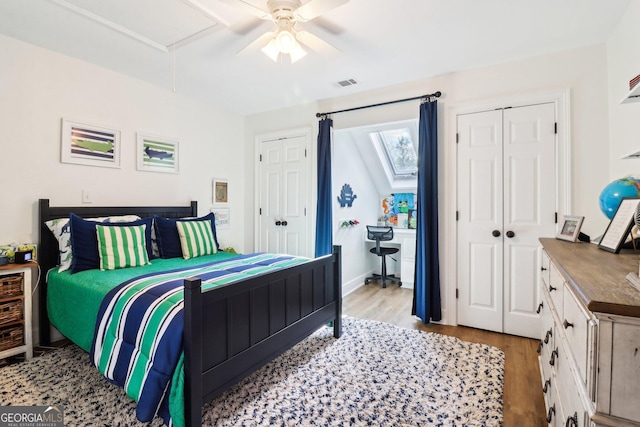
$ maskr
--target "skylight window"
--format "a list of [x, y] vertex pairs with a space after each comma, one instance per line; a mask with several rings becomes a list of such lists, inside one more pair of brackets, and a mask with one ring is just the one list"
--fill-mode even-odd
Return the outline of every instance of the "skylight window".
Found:
[[386, 159], [391, 167], [394, 176], [398, 178], [409, 177], [413, 177], [417, 171], [417, 155], [416, 148], [408, 128], [402, 129], [394, 129], [377, 132], [377, 135], [386, 155]]

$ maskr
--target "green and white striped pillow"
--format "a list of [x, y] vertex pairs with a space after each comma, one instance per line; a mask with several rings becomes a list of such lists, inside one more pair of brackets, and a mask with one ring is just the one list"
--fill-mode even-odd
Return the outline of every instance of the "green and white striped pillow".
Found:
[[142, 266], [150, 263], [146, 247], [145, 234], [146, 224], [136, 226], [109, 226], [97, 225], [98, 250], [100, 259], [100, 270], [112, 270], [120, 268]]
[[214, 238], [210, 219], [203, 221], [177, 221], [176, 224], [178, 233], [180, 240], [183, 258], [188, 259], [200, 256], [213, 254], [217, 253], [217, 249]]

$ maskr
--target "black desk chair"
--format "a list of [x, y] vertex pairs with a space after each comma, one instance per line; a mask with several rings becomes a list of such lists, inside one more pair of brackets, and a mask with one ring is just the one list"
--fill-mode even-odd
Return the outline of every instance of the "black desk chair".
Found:
[[367, 226], [367, 238], [376, 241], [376, 246], [370, 249], [370, 252], [382, 258], [381, 267], [381, 274], [374, 274], [373, 276], [365, 278], [365, 285], [369, 283], [370, 280], [382, 280], [382, 288], [386, 288], [386, 284], [387, 280], [398, 283], [399, 286], [403, 286], [399, 278], [395, 277], [395, 275], [387, 275], [386, 260], [386, 256], [397, 253], [400, 248], [388, 247], [380, 247], [380, 241], [388, 241], [393, 239], [393, 227], [377, 226]]

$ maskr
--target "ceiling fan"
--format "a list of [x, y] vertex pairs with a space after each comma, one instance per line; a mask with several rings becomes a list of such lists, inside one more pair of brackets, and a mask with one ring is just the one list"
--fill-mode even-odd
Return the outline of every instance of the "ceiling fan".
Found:
[[273, 21], [276, 26], [275, 30], [266, 32], [238, 53], [253, 49], [258, 48], [276, 63], [282, 55], [289, 54], [292, 64], [308, 54], [302, 45], [319, 53], [328, 56], [336, 55], [340, 51], [311, 32], [296, 28], [299, 22], [307, 22], [330, 10], [349, 2], [349, 0], [311, 0], [303, 4], [300, 0], [267, 0], [265, 10], [245, 0], [235, 0], [233, 5], [263, 20]]

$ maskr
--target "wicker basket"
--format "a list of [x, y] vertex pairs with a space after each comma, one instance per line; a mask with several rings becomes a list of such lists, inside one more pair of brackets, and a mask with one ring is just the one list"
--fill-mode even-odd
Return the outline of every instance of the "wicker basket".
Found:
[[23, 302], [22, 298], [17, 300], [9, 301], [0, 303], [0, 324], [2, 324], [19, 320], [23, 319]]
[[8, 297], [10, 296], [22, 294], [23, 277], [21, 272], [20, 274], [16, 275], [0, 276], [0, 298]]
[[19, 346], [23, 345], [24, 341], [23, 326], [22, 325], [6, 328], [0, 328], [0, 351], [7, 350]]

